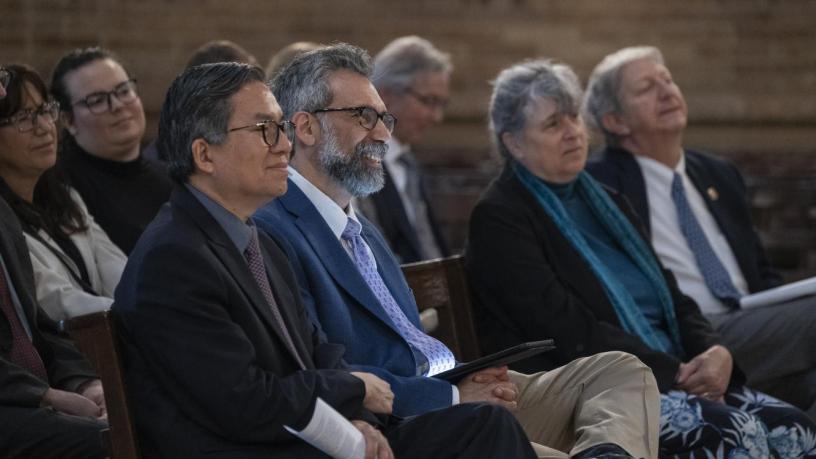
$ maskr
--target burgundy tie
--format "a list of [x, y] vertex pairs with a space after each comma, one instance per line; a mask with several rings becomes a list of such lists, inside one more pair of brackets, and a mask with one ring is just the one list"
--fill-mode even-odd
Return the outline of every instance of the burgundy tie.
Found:
[[0, 306], [9, 323], [12, 336], [12, 343], [11, 350], [8, 357], [11, 362], [23, 368], [27, 369], [36, 376], [47, 382], [48, 378], [44, 364], [37, 350], [25, 331], [13, 303], [9, 286], [6, 279], [5, 267], [0, 262]]
[[273, 295], [267, 275], [264, 261], [260, 249], [257, 233], [257, 229], [253, 227], [250, 241], [244, 252], [244, 255], [250, 270], [256, 282], [263, 294], [272, 312], [274, 317], [282, 331], [285, 343], [289, 348], [290, 352], [294, 355], [301, 369], [306, 369], [306, 367], [295, 349], [293, 342], [281, 315], [279, 308]]

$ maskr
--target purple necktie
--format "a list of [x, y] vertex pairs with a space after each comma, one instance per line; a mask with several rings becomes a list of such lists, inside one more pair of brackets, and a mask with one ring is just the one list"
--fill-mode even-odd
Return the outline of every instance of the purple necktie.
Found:
[[48, 382], [47, 372], [44, 364], [37, 350], [23, 328], [21, 321], [13, 304], [9, 286], [6, 279], [5, 270], [1, 262], [0, 265], [0, 306], [9, 323], [12, 336], [11, 350], [8, 357], [11, 362], [21, 367], [26, 369], [44, 381]]
[[290, 351], [294, 356], [301, 369], [306, 369], [306, 368], [294, 345], [285, 323], [281, 315], [279, 308], [273, 295], [267, 274], [263, 257], [260, 251], [256, 227], [252, 227], [251, 236], [249, 243], [244, 252], [244, 255], [249, 268], [256, 282], [267, 302], [274, 317], [283, 333], [284, 340]]
[[455, 359], [451, 351], [442, 343], [434, 338], [429, 336], [413, 325], [398, 305], [385, 284], [377, 269], [376, 263], [370, 254], [367, 244], [361, 236], [361, 224], [350, 218], [342, 234], [342, 238], [350, 243], [356, 264], [361, 274], [404, 339], [415, 349], [422, 353], [428, 361], [429, 366], [428, 377], [455, 367]]

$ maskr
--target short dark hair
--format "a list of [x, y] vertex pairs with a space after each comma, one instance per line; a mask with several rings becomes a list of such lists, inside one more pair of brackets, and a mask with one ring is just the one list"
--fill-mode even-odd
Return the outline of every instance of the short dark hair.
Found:
[[244, 63], [254, 65], [257, 63], [255, 57], [238, 44], [228, 40], [213, 40], [202, 45], [192, 54], [187, 64], [186, 68], [206, 64], [224, 62], [231, 62]]
[[60, 104], [62, 111], [72, 112], [72, 96], [68, 91], [65, 81], [66, 74], [90, 63], [99, 60], [110, 59], [122, 66], [129, 77], [130, 73], [122, 62], [113, 52], [101, 47], [96, 46], [84, 48], [75, 49], [62, 57], [58, 62], [53, 72], [51, 80], [51, 94]]
[[[72, 198], [66, 183], [64, 171], [56, 167], [52, 167], [43, 173], [36, 184], [32, 204], [26, 201], [12, 191], [4, 181], [0, 178], [0, 198], [5, 199], [27, 231], [45, 230], [52, 238], [59, 239], [67, 235], [87, 229], [87, 224], [78, 205]], [[22, 108], [26, 98], [25, 83], [29, 83], [44, 100], [49, 100], [47, 87], [40, 75], [32, 68], [26, 65], [12, 65], [4, 67], [12, 76], [6, 88], [7, 96], [0, 101], [0, 119], [12, 116]]]
[[259, 67], [241, 63], [223, 62], [191, 67], [175, 78], [168, 90], [161, 110], [157, 140], [157, 149], [160, 158], [167, 163], [168, 171], [171, 178], [178, 183], [184, 183], [194, 171], [194, 164], [191, 151], [192, 142], [200, 137], [212, 144], [222, 144], [226, 138], [229, 120], [234, 110], [228, 99], [247, 84], [255, 81], [264, 82], [264, 72]]

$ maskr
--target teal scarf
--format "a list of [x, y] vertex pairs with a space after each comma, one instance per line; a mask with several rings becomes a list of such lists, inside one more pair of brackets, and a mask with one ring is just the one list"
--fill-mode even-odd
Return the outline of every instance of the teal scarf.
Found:
[[[600, 281], [625, 331], [638, 337], [653, 350], [673, 354], [672, 349], [666, 349], [665, 343], [657, 338], [653, 327], [647, 320], [631, 295], [614, 274], [614, 267], [607, 266], [600, 261], [566, 211], [558, 198], [543, 181], [535, 176], [520, 164], [514, 161], [512, 166], [516, 176], [525, 187], [536, 199], [561, 232], [589, 265], [596, 276]], [[617, 207], [604, 190], [585, 172], [581, 172], [576, 179], [576, 190], [589, 206], [593, 213], [614, 239], [620, 244], [627, 255], [633, 259], [657, 292], [666, 322], [670, 338], [679, 352], [683, 353], [679, 329], [671, 295], [658, 262], [639, 233]]]

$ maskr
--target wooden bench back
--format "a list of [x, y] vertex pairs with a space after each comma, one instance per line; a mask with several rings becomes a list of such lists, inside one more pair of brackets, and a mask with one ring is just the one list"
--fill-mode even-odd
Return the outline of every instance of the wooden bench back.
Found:
[[76, 317], [68, 321], [67, 328], [72, 338], [79, 349], [90, 361], [103, 383], [109, 424], [107, 440], [111, 459], [137, 459], [141, 457], [136, 434], [131, 415], [124, 381], [122, 363], [115, 326], [109, 312], [105, 311]]
[[436, 309], [439, 319], [439, 327], [431, 334], [447, 345], [461, 361], [473, 360], [481, 355], [472, 317], [470, 294], [464, 270], [463, 256], [455, 255], [447, 258], [412, 263], [403, 265], [402, 270], [413, 292], [420, 311], [432, 308]]

